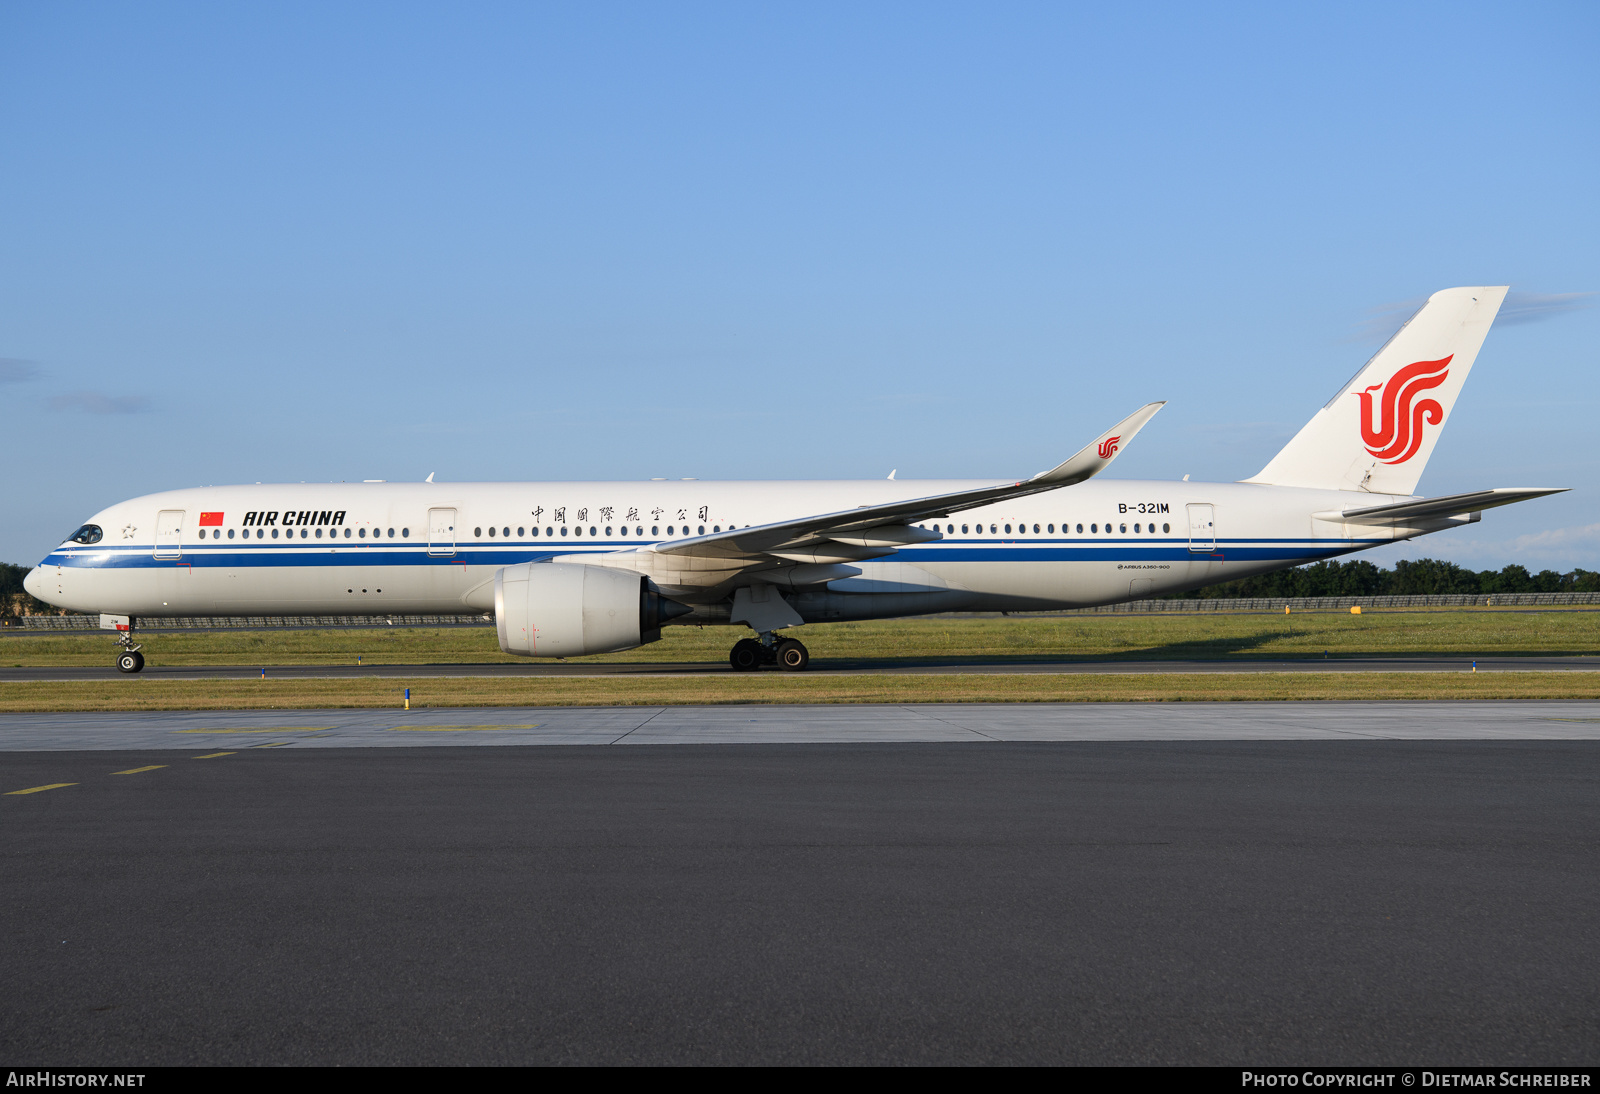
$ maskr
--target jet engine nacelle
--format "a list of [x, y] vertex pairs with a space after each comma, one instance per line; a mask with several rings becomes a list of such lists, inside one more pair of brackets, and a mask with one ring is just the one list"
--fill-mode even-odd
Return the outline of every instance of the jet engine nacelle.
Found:
[[565, 657], [625, 650], [659, 639], [661, 622], [694, 610], [660, 596], [642, 574], [596, 566], [543, 563], [527, 563], [500, 569], [494, 578], [495, 613], [499, 644], [505, 653], [533, 657]]

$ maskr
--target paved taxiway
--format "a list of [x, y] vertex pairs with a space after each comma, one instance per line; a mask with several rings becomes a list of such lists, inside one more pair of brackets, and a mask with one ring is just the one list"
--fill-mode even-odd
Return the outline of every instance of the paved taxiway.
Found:
[[1098, 741], [1253, 741], [1412, 740], [1457, 741], [1600, 740], [1600, 703], [1588, 701], [1321, 702], [645, 706], [600, 708], [499, 708], [390, 710], [0, 713], [0, 751], [261, 748], [307, 749], [439, 746], [1077, 742]]
[[[7, 929], [0, 955], [0, 1041], [16, 1064], [842, 1063], [1581, 1064], [1600, 1057], [1600, 749], [1591, 741], [1441, 739], [1521, 725], [1526, 734], [1588, 733], [1600, 704], [1414, 704], [1362, 704], [1328, 721], [1305, 720], [1329, 704], [1094, 707], [1081, 725], [1144, 725], [1158, 735], [1199, 716], [1215, 738], [1259, 728], [1295, 739], [693, 747], [328, 748], [329, 737], [274, 748], [134, 747], [0, 753], [4, 788], [72, 784], [0, 800]], [[1074, 710], [941, 708], [972, 730], [1037, 727]], [[681, 741], [748, 715], [769, 726], [803, 717], [793, 709], [678, 710]], [[930, 732], [892, 707], [803, 712], [849, 720], [850, 734]], [[379, 738], [394, 716], [281, 714], [207, 716], [354, 727]], [[192, 725], [185, 716], [114, 716], [87, 723], [136, 727], [151, 740]], [[604, 717], [646, 733], [661, 711], [560, 712], [596, 729]], [[1360, 739], [1427, 723], [1433, 740]], [[456, 722], [510, 720], [508, 712], [455, 712]]]
[[[1453, 655], [1447, 656], [1199, 660], [1005, 660], [978, 658], [832, 659], [814, 661], [808, 674], [1081, 674], [1265, 672], [1438, 672], [1486, 671], [1600, 671], [1600, 656], [1562, 656]], [[268, 676], [281, 679], [334, 678], [674, 676], [732, 673], [726, 662], [690, 663], [593, 663], [519, 662], [468, 664], [265, 666]], [[0, 667], [0, 682], [129, 679], [109, 665], [25, 668]], [[262, 665], [208, 666], [165, 666], [150, 664], [139, 676], [143, 678], [255, 678], [264, 670]]]

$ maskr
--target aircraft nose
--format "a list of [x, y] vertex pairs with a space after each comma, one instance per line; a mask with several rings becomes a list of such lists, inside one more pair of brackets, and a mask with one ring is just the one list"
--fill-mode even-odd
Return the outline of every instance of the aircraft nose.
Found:
[[37, 599], [44, 600], [45, 582], [43, 567], [35, 567], [24, 577], [23, 586], [27, 593]]

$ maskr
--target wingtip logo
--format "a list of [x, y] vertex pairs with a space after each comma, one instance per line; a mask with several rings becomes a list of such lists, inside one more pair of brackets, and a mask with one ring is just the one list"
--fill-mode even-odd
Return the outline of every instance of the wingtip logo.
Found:
[[1118, 450], [1120, 440], [1120, 436], [1112, 436], [1101, 442], [1098, 448], [1098, 456], [1102, 459], [1110, 459], [1114, 453]]
[[[1442, 385], [1447, 378], [1452, 355], [1440, 360], [1416, 362], [1399, 370], [1384, 384], [1375, 385], [1354, 393], [1360, 401], [1361, 434], [1368, 451], [1372, 456], [1387, 464], [1405, 463], [1417, 453], [1424, 438], [1424, 424], [1439, 425], [1444, 420], [1444, 408], [1433, 398], [1417, 399], [1419, 394]], [[1379, 403], [1377, 425], [1374, 424], [1375, 403]], [[1382, 395], [1373, 395], [1381, 389]]]

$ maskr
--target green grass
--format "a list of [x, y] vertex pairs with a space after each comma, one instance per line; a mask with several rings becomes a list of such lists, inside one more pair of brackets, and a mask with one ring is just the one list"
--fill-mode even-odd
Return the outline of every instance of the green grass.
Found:
[[[830, 660], [876, 660], [1209, 659], [1404, 654], [1600, 654], [1600, 612], [1566, 610], [1530, 611], [1478, 609], [1454, 611], [1217, 615], [1110, 615], [1039, 618], [946, 618], [812, 625], [787, 632], [805, 641], [819, 669]], [[499, 651], [493, 628], [362, 628], [358, 629], [189, 632], [140, 636], [150, 663], [170, 666], [355, 664], [357, 657], [374, 664], [457, 664], [520, 661]], [[0, 636], [0, 665], [30, 667], [109, 664], [115, 648], [108, 633], [54, 635], [12, 634]], [[723, 663], [731, 643], [750, 632], [741, 627], [669, 627], [663, 641], [619, 654], [571, 659], [576, 662]]]
[[1600, 699], [1600, 672], [1405, 673], [1295, 673], [1249, 672], [1170, 674], [868, 674], [854, 675], [726, 674], [682, 677], [566, 677], [262, 680], [178, 680], [142, 677], [109, 680], [0, 684], [0, 712], [399, 708], [403, 687], [410, 685], [413, 706], [450, 708], [738, 704], [1078, 702], [1227, 702], [1279, 700], [1395, 700]]

